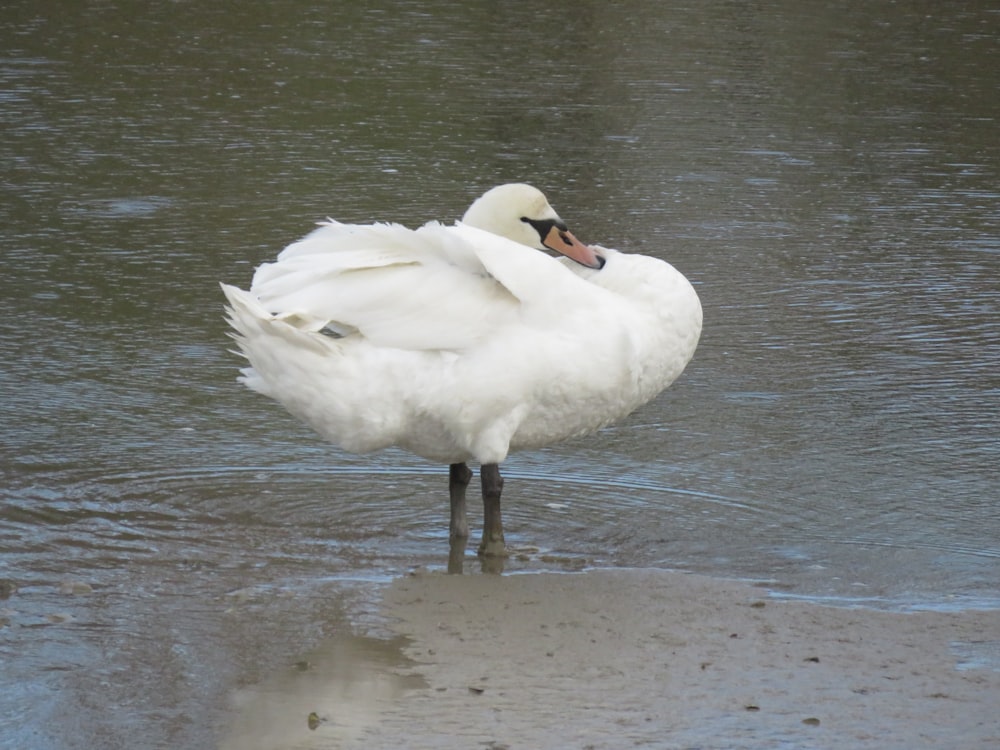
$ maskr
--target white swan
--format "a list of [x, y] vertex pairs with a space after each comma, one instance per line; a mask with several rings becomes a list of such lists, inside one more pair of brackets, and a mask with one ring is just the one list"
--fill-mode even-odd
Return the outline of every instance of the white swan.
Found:
[[[251, 367], [242, 370], [242, 381], [250, 388], [276, 400], [336, 445], [355, 453], [396, 445], [425, 458], [450, 464], [451, 540], [463, 549], [468, 535], [464, 497], [471, 476], [466, 461], [480, 462], [485, 514], [480, 555], [503, 555], [504, 545], [499, 499], [502, 486], [498, 466], [512, 450], [535, 448], [600, 429], [647, 403], [679, 376], [695, 351], [702, 325], [701, 304], [689, 281], [669, 264], [654, 258], [583, 245], [568, 230], [540, 191], [525, 184], [495, 187], [476, 201], [454, 227], [432, 222], [414, 231], [395, 224], [351, 225], [329, 221], [257, 269], [249, 292], [223, 284], [234, 336]], [[556, 250], [566, 257], [551, 257], [541, 250]]]

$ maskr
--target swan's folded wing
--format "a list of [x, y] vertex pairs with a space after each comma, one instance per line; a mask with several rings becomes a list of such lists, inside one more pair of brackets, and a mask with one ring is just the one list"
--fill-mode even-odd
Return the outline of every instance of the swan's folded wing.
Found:
[[462, 238], [473, 250], [484, 272], [492, 277], [521, 303], [523, 314], [533, 318], [550, 316], [574, 307], [588, 307], [602, 291], [586, 279], [598, 271], [586, 268], [565, 257], [553, 257], [542, 251], [518, 244], [476, 228], [459, 223], [450, 230]]
[[284, 250], [276, 262], [259, 267], [251, 291], [274, 317], [317, 331], [325, 329], [341, 335], [357, 333], [376, 345], [404, 349], [439, 349], [460, 350], [470, 347], [518, 317], [518, 301], [486, 272], [466, 239], [437, 224], [414, 232], [398, 225], [359, 226], [330, 223]]

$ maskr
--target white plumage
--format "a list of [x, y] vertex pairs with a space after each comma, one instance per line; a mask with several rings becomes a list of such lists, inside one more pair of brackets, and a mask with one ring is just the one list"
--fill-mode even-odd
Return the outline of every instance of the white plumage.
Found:
[[[511, 450], [539, 447], [594, 431], [627, 415], [667, 387], [682, 371], [696, 349], [702, 322], [701, 304], [691, 284], [669, 264], [654, 258], [581, 245], [567, 230], [540, 192], [526, 185], [506, 185], [486, 193], [454, 227], [431, 223], [414, 231], [395, 224], [353, 225], [328, 222], [257, 270], [249, 292], [223, 284], [236, 341], [250, 363], [242, 378], [248, 387], [276, 400], [330, 441], [351, 452], [365, 452], [396, 445], [423, 457], [455, 465], [473, 460], [485, 465], [500, 464]], [[554, 248], [577, 259], [551, 257], [539, 250]], [[454, 507], [451, 532], [456, 535]]]

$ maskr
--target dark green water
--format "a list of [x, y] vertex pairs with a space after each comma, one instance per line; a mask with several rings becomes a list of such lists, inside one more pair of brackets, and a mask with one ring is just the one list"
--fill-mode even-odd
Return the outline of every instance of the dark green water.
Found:
[[234, 384], [238, 359], [228, 353], [218, 280], [246, 285], [254, 268], [327, 215], [347, 221], [454, 219], [486, 187], [513, 180], [536, 183], [583, 240], [666, 258], [696, 283], [705, 308], [703, 344], [682, 380], [624, 424], [583, 440], [512, 458], [505, 467], [508, 541], [541, 549], [513, 570], [586, 565], [660, 566], [769, 581], [786, 595], [891, 608], [1000, 607], [1000, 519], [996, 467], [1000, 459], [1000, 14], [985, 4], [749, 3], [327, 3], [287, 0], [262, 4], [105, 2], [80, 4], [12, 1], [0, 20], [0, 425], [0, 577], [18, 589], [0, 603], [0, 747], [211, 747], [224, 730], [231, 695], [343, 631], [373, 629], [379, 584], [417, 565], [443, 566], [447, 551], [446, 471], [400, 453], [353, 458], [331, 449], [273, 405]]

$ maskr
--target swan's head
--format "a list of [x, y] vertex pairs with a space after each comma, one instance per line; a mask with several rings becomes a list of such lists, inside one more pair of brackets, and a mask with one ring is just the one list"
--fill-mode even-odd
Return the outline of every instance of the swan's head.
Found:
[[517, 183], [498, 186], [488, 191], [473, 203], [462, 218], [462, 222], [470, 226], [481, 229], [533, 248], [558, 252], [587, 267], [598, 269], [604, 266], [605, 259], [593, 249], [577, 240], [550, 205], [541, 191], [529, 185]]

